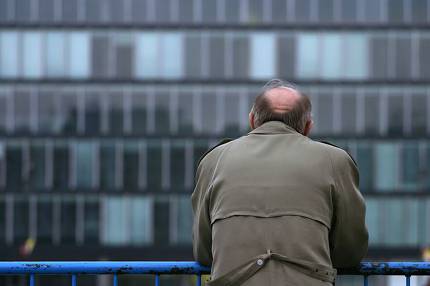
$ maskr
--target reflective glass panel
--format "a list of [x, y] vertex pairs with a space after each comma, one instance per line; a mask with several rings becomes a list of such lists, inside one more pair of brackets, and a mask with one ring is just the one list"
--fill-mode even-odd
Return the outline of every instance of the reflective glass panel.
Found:
[[9, 143], [6, 148], [6, 162], [7, 166], [6, 171], [6, 186], [9, 191], [17, 192], [22, 191], [23, 171], [23, 156], [22, 147], [17, 144], [13, 144]]
[[84, 235], [85, 243], [88, 244], [88, 243], [97, 244], [99, 243], [99, 233], [100, 223], [99, 200], [96, 198], [86, 198], [84, 205], [84, 213], [85, 217], [84, 222]]
[[275, 72], [276, 54], [277, 56], [275, 41], [275, 37], [273, 34], [265, 33], [256, 33], [251, 36], [251, 45], [250, 60], [251, 64], [250, 75], [251, 78], [260, 79], [266, 79], [270, 78], [274, 76]]
[[69, 76], [73, 78], [84, 78], [89, 77], [90, 73], [90, 49], [91, 51], [90, 42], [90, 37], [88, 33], [84, 32], [73, 32], [69, 34], [69, 47], [68, 45], [69, 53]]
[[37, 243], [46, 244], [52, 244], [53, 228], [53, 209], [52, 200], [48, 197], [44, 196], [38, 198], [37, 203]]
[[299, 34], [297, 38], [297, 55], [296, 60], [297, 76], [300, 78], [317, 78], [319, 71], [319, 47], [318, 38], [316, 34], [311, 34], [307, 33], [305, 34]]
[[395, 190], [398, 186], [399, 176], [399, 169], [400, 157], [398, 145], [394, 143], [378, 143], [375, 147], [375, 182], [374, 180], [376, 191], [391, 191]]
[[93, 175], [94, 153], [95, 149], [93, 143], [86, 143], [80, 142], [74, 144], [75, 151], [76, 169], [75, 168], [76, 176], [76, 182], [78, 187], [90, 188], [93, 184], [93, 179], [94, 173]]
[[116, 170], [117, 162], [116, 157], [116, 150], [114, 142], [105, 142], [100, 147], [100, 180], [101, 188], [107, 190], [111, 190], [115, 188]]
[[137, 197], [130, 200], [131, 204], [131, 212], [130, 216], [131, 222], [131, 243], [134, 245], [138, 245], [147, 244], [152, 242], [153, 230], [153, 207], [152, 200], [148, 198]]
[[[26, 32], [22, 34], [22, 42], [23, 54], [22, 58], [23, 64], [23, 69], [22, 69], [24, 77], [33, 78], [41, 78], [42, 74], [43, 67], [42, 62], [43, 57], [42, 52], [42, 34], [37, 32]], [[52, 57], [48, 50], [48, 55], [50, 55], [48, 58]]]
[[159, 76], [159, 36], [155, 33], [151, 33], [141, 33], [136, 36], [136, 54], [135, 56], [136, 60], [135, 69], [135, 73], [138, 78], [153, 78]]
[[14, 209], [13, 218], [14, 216], [13, 225], [13, 236], [15, 244], [22, 245], [25, 240], [29, 238], [29, 203], [26, 198], [26, 200], [20, 198], [16, 198], [14, 202]]
[[53, 151], [53, 185], [54, 189], [61, 191], [66, 191], [68, 187], [69, 183], [70, 158], [68, 145], [59, 143], [55, 143]]
[[47, 67], [46, 65], [47, 76], [52, 77], [61, 77], [65, 76], [66, 63], [65, 60], [65, 34], [58, 32], [48, 32], [46, 38], [46, 59]]
[[66, 197], [61, 199], [60, 221], [61, 225], [60, 227], [61, 237], [61, 244], [74, 244], [76, 237], [75, 230], [76, 232], [77, 214], [76, 198]]
[[139, 176], [139, 150], [137, 142], [127, 142], [123, 147], [123, 184], [124, 190], [129, 192], [137, 190], [138, 186]]
[[30, 149], [30, 164], [29, 177], [30, 185], [32, 190], [40, 190], [46, 188], [46, 171], [48, 162], [46, 160], [46, 152], [44, 144], [38, 143], [34, 143], [36, 144], [31, 144]]
[[16, 77], [18, 76], [18, 57], [19, 59], [18, 51], [19, 53], [18, 44], [18, 33], [14, 32], [1, 32], [0, 35], [0, 75], [5, 78]]

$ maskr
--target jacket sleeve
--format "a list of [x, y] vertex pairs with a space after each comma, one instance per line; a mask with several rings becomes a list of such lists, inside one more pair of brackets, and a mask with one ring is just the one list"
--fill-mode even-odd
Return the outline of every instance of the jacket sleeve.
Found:
[[330, 231], [330, 244], [333, 267], [337, 268], [357, 266], [367, 253], [368, 243], [368, 234], [365, 222], [365, 205], [364, 200], [359, 190], [359, 175], [357, 167], [352, 158], [344, 151], [334, 153], [332, 159], [334, 175], [334, 191], [332, 196], [333, 204], [333, 216], [332, 227]]
[[196, 173], [196, 185], [193, 193], [191, 197], [194, 217], [193, 228], [193, 252], [195, 260], [204, 265], [212, 265], [212, 255], [211, 251], [212, 247], [212, 239], [210, 218], [209, 205], [209, 186], [211, 178], [211, 173], [208, 166], [206, 166], [205, 162], [201, 162]]

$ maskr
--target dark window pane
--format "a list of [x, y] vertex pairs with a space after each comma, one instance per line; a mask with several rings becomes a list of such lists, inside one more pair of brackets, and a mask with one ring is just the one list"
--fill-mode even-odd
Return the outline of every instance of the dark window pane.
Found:
[[233, 39], [233, 76], [238, 79], [247, 79], [249, 71], [249, 42], [247, 37], [237, 37]]
[[219, 78], [223, 78], [224, 76], [224, 61], [225, 53], [224, 49], [225, 45], [225, 41], [224, 37], [218, 36], [212, 36], [209, 41], [210, 51], [209, 61], [210, 71], [210, 76], [212, 77]]
[[56, 118], [57, 112], [57, 108], [59, 101], [58, 95], [53, 92], [41, 91], [38, 94], [38, 110], [39, 132], [44, 133], [52, 133], [58, 130], [58, 124], [59, 120]]
[[103, 8], [102, 10], [104, 0], [92, 0], [90, 1], [85, 1], [86, 20], [90, 23], [96, 23], [101, 21], [102, 20], [102, 16]]
[[0, 134], [2, 133], [6, 133], [7, 129], [7, 117], [8, 111], [7, 113], [8, 106], [7, 102], [8, 102], [9, 97], [6, 91], [4, 91], [0, 90]]
[[194, 36], [186, 36], [185, 43], [185, 62], [186, 76], [190, 78], [201, 78], [201, 37]]
[[91, 134], [96, 134], [100, 132], [101, 130], [101, 113], [100, 98], [100, 94], [95, 92], [89, 92], [85, 94], [85, 129], [86, 133]]
[[170, 130], [170, 115], [171, 117], [170, 108], [170, 98], [169, 93], [168, 91], [165, 91], [161, 92], [157, 92], [155, 95], [155, 129], [157, 133], [162, 134], [169, 134]]
[[200, 140], [195, 140], [194, 143], [193, 153], [194, 163], [194, 174], [197, 170], [197, 168], [200, 160], [205, 153], [206, 152], [208, 151], [209, 147], [206, 141]]
[[260, 23], [263, 21], [264, 1], [256, 0], [249, 0], [249, 4], [248, 2], [249, 8], [249, 12], [248, 19], [250, 23]]
[[37, 242], [44, 244], [52, 244], [53, 209], [52, 202], [46, 198], [41, 198], [37, 203]]
[[164, 246], [169, 245], [169, 216], [170, 206], [169, 201], [160, 199], [155, 201], [154, 206], [154, 243], [155, 245]]
[[318, 118], [315, 122], [315, 124], [320, 134], [329, 134], [334, 131], [333, 130], [333, 96], [328, 92], [326, 93], [320, 93], [318, 97], [318, 104], [317, 106], [318, 108], [317, 112]]
[[[124, 35], [118, 35], [115, 39], [115, 48], [114, 46], [116, 57], [116, 77], [123, 79], [128, 79], [132, 78], [134, 69], [134, 51], [131, 36], [128, 34]], [[123, 2], [115, 0], [117, 2]]]
[[[109, 53], [108, 53], [110, 42], [108, 36], [102, 35], [95, 35], [92, 40], [92, 76], [95, 78], [103, 78], [109, 76]], [[94, 2], [92, 1], [86, 1], [89, 2]]]
[[69, 170], [70, 167], [69, 150], [67, 145], [62, 145], [58, 144], [54, 146], [53, 157], [53, 185], [55, 189], [60, 190], [66, 190], [68, 186]]
[[6, 236], [6, 203], [3, 199], [0, 199], [0, 244], [4, 245]]
[[123, 154], [123, 169], [124, 191], [132, 191], [138, 189], [139, 171], [139, 149], [137, 143], [128, 143], [124, 145]]
[[96, 200], [88, 200], [85, 202], [84, 209], [85, 216], [84, 223], [85, 244], [91, 243], [98, 244], [99, 242], [99, 202]]
[[425, 134], [427, 129], [427, 115], [429, 111], [427, 109], [427, 97], [425, 93], [414, 92], [411, 96], [412, 106], [411, 118], [412, 126], [412, 134], [417, 134], [415, 135], [421, 134]]
[[61, 244], [74, 244], [75, 240], [76, 220], [76, 201], [73, 199], [64, 198], [61, 202], [61, 228], [60, 226], [61, 232]]
[[411, 60], [412, 56], [411, 51], [411, 41], [409, 37], [408, 38], [404, 37], [406, 38], [396, 39], [396, 54], [395, 63], [396, 61], [395, 72], [396, 78], [401, 79], [406, 79], [411, 78]]
[[193, 4], [193, 0], [181, 0], [179, 4], [179, 22], [182, 23], [188, 23], [193, 22], [194, 8]]
[[75, 93], [69, 92], [61, 94], [57, 94], [61, 99], [59, 106], [58, 117], [61, 119], [57, 121], [59, 131], [64, 134], [74, 135], [77, 131], [78, 117], [78, 112], [77, 97]]
[[[38, 4], [39, 12], [38, 10], [39, 20], [42, 22], [52, 22], [54, 21], [55, 13], [55, 1], [57, 0], [46, 0], [42, 1], [39, 1]], [[94, 2], [92, 1], [87, 1], [90, 2]]]
[[14, 209], [14, 227], [13, 231], [14, 237], [14, 242], [21, 245], [29, 236], [28, 237], [29, 223], [29, 206], [28, 201], [26, 201], [17, 199], [15, 200]]
[[388, 133], [391, 135], [402, 135], [403, 133], [403, 117], [404, 113], [403, 106], [403, 97], [401, 96], [395, 95], [393, 96], [388, 96]]
[[140, 23], [150, 20], [145, 16], [151, 13], [154, 14], [152, 11], [147, 11], [149, 7], [148, 2], [148, 0], [132, 0], [132, 21], [135, 23]]
[[381, 0], [360, 0], [364, 2], [365, 8], [365, 14], [364, 12], [365, 17], [365, 21], [370, 22], [378, 22], [380, 19], [381, 4], [380, 3]]
[[411, 20], [415, 23], [426, 23], [427, 21], [428, 1], [424, 0], [414, 0], [409, 2], [411, 5], [412, 15], [413, 15]]
[[358, 167], [360, 174], [360, 191], [372, 191], [374, 167], [373, 162], [373, 150], [370, 145], [366, 144], [358, 144], [356, 154], [356, 159]]
[[387, 2], [388, 18], [390, 22], [402, 22], [403, 20], [403, 13], [404, 9], [403, 2], [405, 0], [389, 0], [391, 1]]
[[109, 8], [110, 14], [109, 21], [116, 22], [123, 22], [124, 20], [124, 10], [125, 2], [127, 1], [110, 0], [109, 3]]
[[224, 134], [227, 136], [232, 136], [234, 137], [240, 135], [240, 117], [239, 119], [240, 114], [239, 110], [240, 110], [239, 106], [240, 102], [238, 95], [233, 93], [227, 93], [224, 97], [224, 124], [225, 122], [224, 129]]
[[179, 243], [190, 244], [192, 241], [192, 225], [193, 219], [191, 203], [188, 197], [182, 197], [177, 200], [178, 206], [178, 217], [177, 215], [178, 222], [177, 220], [178, 226], [178, 241]]
[[279, 57], [278, 66], [278, 73], [281, 77], [286, 78], [294, 78], [295, 74], [294, 75], [295, 67], [296, 47], [295, 38], [290, 36], [286, 37], [279, 37], [278, 44], [279, 48], [278, 49], [278, 59]]
[[0, 1], [0, 22], [7, 22], [8, 18], [8, 1]]
[[23, 168], [23, 155], [21, 146], [17, 145], [7, 145], [6, 150], [6, 162], [7, 166], [6, 171], [6, 177], [7, 187], [8, 191], [13, 191], [13, 192], [22, 190], [22, 184], [23, 174], [22, 176]]
[[[113, 134], [117, 134], [119, 135], [123, 133], [124, 120], [123, 115], [124, 108], [123, 107], [123, 102], [124, 94], [120, 92], [115, 92], [110, 94], [109, 95], [110, 104], [109, 117], [109, 123], [110, 133]], [[103, 99], [101, 100], [105, 100], [107, 99]]]
[[388, 43], [386, 37], [378, 36], [371, 39], [371, 56], [372, 62], [370, 63], [372, 75], [375, 79], [382, 79], [387, 78], [388, 56], [387, 49], [388, 51]]
[[419, 153], [418, 144], [414, 143], [404, 143], [402, 150], [402, 172], [403, 170], [402, 179], [402, 183], [401, 188], [404, 190], [411, 190], [415, 191], [420, 187], [424, 187], [424, 182], [421, 181], [422, 177], [420, 173], [419, 163], [420, 163], [419, 157]]
[[30, 19], [30, 0], [18, 0], [20, 1], [15, 1], [15, 7], [16, 21], [21, 22], [29, 21]]
[[[358, 1], [354, 0], [343, 0], [337, 3], [341, 3], [342, 9], [341, 13], [342, 17], [342, 21], [347, 22], [355, 22], [357, 18], [357, 13], [358, 9], [357, 5]], [[323, 7], [324, 5], [326, 5], [321, 3]]]
[[116, 172], [116, 165], [117, 167], [116, 158], [116, 152], [115, 154], [116, 149], [114, 143], [105, 143], [100, 148], [100, 181], [101, 187], [104, 189], [113, 189], [117, 186], [115, 184]]
[[180, 92], [178, 102], [178, 133], [182, 135], [192, 135], [194, 131], [193, 121], [193, 117], [194, 113], [193, 111], [194, 103], [193, 98], [193, 94], [190, 90], [189, 92]]
[[207, 23], [215, 23], [217, 18], [217, 4], [220, 2], [218, 1], [201, 1], [202, 5], [202, 13], [203, 15], [202, 20]]
[[94, 173], [93, 175], [94, 153], [95, 149], [93, 143], [80, 143], [75, 143], [75, 149], [76, 171], [75, 169], [76, 174], [76, 178], [77, 186], [87, 188], [92, 187], [93, 179]]
[[370, 135], [373, 134], [377, 134], [379, 133], [379, 129], [380, 115], [379, 117], [380, 112], [379, 105], [380, 107], [379, 95], [376, 93], [371, 93], [366, 95], [365, 100], [365, 133]]
[[147, 125], [149, 108], [148, 99], [146, 94], [142, 92], [138, 92], [133, 94], [132, 113], [132, 125], [133, 133], [138, 134], [145, 134], [147, 131]]
[[179, 190], [184, 190], [185, 186], [185, 148], [184, 144], [174, 142], [169, 146], [171, 147], [170, 154], [171, 158], [170, 159], [170, 165], [171, 185], [171, 189], [181, 191]]
[[302, 22], [309, 22], [311, 17], [311, 0], [301, 0], [295, 2], [295, 12], [296, 20]]
[[420, 78], [425, 79], [430, 79], [430, 55], [428, 52], [430, 49], [430, 37], [425, 37], [427, 38], [422, 38], [420, 41], [419, 48], [420, 56], [419, 60], [420, 66]]
[[217, 121], [217, 97], [215, 92], [204, 91], [200, 96], [201, 96], [201, 101], [202, 107], [201, 105], [202, 115], [202, 124], [203, 128], [202, 129], [203, 133], [210, 134], [212, 134], [216, 133]]
[[78, 0], [62, 0], [62, 17], [64, 22], [76, 22], [77, 20], [78, 6], [77, 5]]
[[46, 153], [45, 146], [41, 144], [33, 144], [30, 148], [30, 168], [29, 173], [30, 189], [35, 190], [42, 189], [46, 187], [45, 180], [45, 175], [47, 166], [46, 157]]
[[230, 0], [224, 2], [225, 4], [225, 19], [227, 23], [238, 23], [240, 20], [240, 0]]
[[148, 158], [147, 163], [148, 176], [147, 177], [148, 183], [148, 187], [149, 191], [157, 191], [161, 189], [161, 183], [162, 167], [161, 163], [162, 161], [161, 148], [161, 144], [160, 140], [155, 142], [151, 142], [148, 145], [147, 154]]
[[271, 21], [272, 21], [276, 23], [283, 24], [286, 22], [287, 16], [287, 1], [283, 0], [272, 0], [272, 17]]
[[319, 21], [323, 23], [325, 23], [332, 22], [334, 18], [334, 0], [327, 0], [323, 2], [320, 2], [319, 5]]
[[342, 96], [341, 100], [342, 104], [341, 108], [342, 118], [341, 117], [342, 133], [345, 134], [354, 134], [356, 130], [356, 96], [357, 96], [354, 92], [350, 91], [351, 92], [346, 92], [341, 95]]
[[15, 94], [14, 99], [15, 115], [15, 131], [18, 132], [25, 132], [30, 130], [30, 119], [31, 121], [30, 114], [31, 114], [30, 107], [31, 104], [30, 99], [31, 94], [27, 91], [20, 91], [18, 90]]
[[156, 21], [158, 22], [165, 23], [170, 21], [171, 19], [170, 13], [171, 9], [171, 5], [172, 5], [170, 0], [156, 0], [158, 1], [154, 1], [155, 5]]

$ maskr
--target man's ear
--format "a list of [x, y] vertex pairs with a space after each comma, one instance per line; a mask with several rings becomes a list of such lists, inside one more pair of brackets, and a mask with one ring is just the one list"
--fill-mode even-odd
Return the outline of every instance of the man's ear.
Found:
[[255, 125], [254, 120], [255, 116], [253, 112], [251, 111], [249, 114], [249, 123], [252, 131], [253, 130], [255, 129]]
[[308, 120], [305, 125], [304, 131], [303, 134], [304, 136], [308, 136], [313, 126], [313, 122], [312, 120]]

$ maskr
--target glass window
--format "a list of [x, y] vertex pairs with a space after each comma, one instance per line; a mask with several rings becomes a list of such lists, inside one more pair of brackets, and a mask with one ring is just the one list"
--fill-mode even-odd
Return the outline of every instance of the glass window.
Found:
[[380, 21], [381, 9], [381, 5], [380, 1], [382, 0], [360, 0], [364, 2], [365, 9], [364, 18], [366, 22], [374, 22], [372, 23], [378, 22]]
[[[41, 77], [42, 73], [42, 58], [43, 60], [42, 51], [42, 34], [37, 32], [26, 32], [22, 34], [23, 36], [22, 40], [23, 54], [22, 60], [23, 62], [23, 67], [22, 71], [24, 77], [33, 78], [37, 78]], [[52, 56], [48, 48], [48, 55], [51, 55], [48, 58]]]
[[58, 131], [64, 134], [68, 134], [72, 135], [77, 133], [78, 115], [78, 108], [77, 97], [74, 92], [65, 92], [63, 93], [56, 93], [57, 101], [59, 97], [60, 99], [58, 106], [58, 116], [59, 120], [55, 120], [58, 122], [55, 122]]
[[119, 135], [123, 133], [124, 121], [124, 103], [123, 105], [124, 98], [124, 94], [121, 92], [113, 92], [109, 94], [109, 98], [101, 99], [105, 101], [109, 99], [109, 118], [108, 116], [110, 133]]
[[422, 187], [420, 179], [421, 179], [419, 164], [420, 162], [418, 144], [416, 143], [412, 143], [404, 142], [402, 145], [402, 162], [401, 166], [402, 170], [402, 182], [401, 186], [402, 190], [413, 190], [415, 191]]
[[193, 95], [192, 91], [179, 91], [178, 108], [178, 133], [184, 135], [192, 135], [194, 132], [193, 120], [193, 116], [196, 116], [193, 111], [194, 107]]
[[273, 23], [283, 24], [286, 22], [287, 16], [287, 1], [283, 0], [272, 0], [272, 17], [271, 21], [275, 22]]
[[46, 244], [52, 244], [53, 230], [53, 207], [52, 202], [47, 196], [41, 196], [43, 197], [38, 197], [37, 204], [37, 243]]
[[7, 78], [14, 77], [18, 77], [18, 54], [19, 50], [18, 45], [18, 33], [14, 32], [1, 32], [0, 35], [0, 75]]
[[183, 46], [183, 36], [178, 33], [167, 33], [162, 36], [161, 46], [162, 52], [161, 57], [162, 65], [161, 76], [167, 78], [180, 78], [183, 74], [183, 61], [184, 57]]
[[225, 52], [226, 54], [225, 47], [225, 37], [220, 35], [216, 35], [209, 38], [210, 56], [209, 55], [210, 76], [217, 78], [223, 78], [225, 75]]
[[45, 146], [40, 143], [35, 143], [30, 146], [30, 162], [29, 176], [30, 188], [33, 190], [38, 190], [46, 188], [46, 171], [47, 167], [46, 154]]
[[251, 48], [250, 57], [251, 67], [250, 74], [252, 78], [261, 79], [265, 79], [270, 78], [274, 76], [275, 70], [276, 54], [275, 37], [273, 34], [263, 33], [256, 33], [251, 36]]
[[310, 22], [311, 18], [311, 9], [312, 11], [311, 4], [312, 6], [311, 0], [301, 0], [299, 1], [295, 1], [295, 20], [301, 22]]
[[322, 51], [321, 60], [321, 77], [325, 79], [331, 79], [342, 78], [344, 75], [342, 69], [342, 62], [343, 58], [338, 55], [342, 55], [342, 42], [341, 35], [333, 33], [328, 33], [321, 36], [321, 41], [322, 45], [321, 47]]
[[387, 5], [388, 18], [390, 22], [402, 22], [403, 20], [404, 7], [403, 2], [405, 0], [389, 0], [391, 1], [387, 2], [386, 1]]
[[16, 198], [14, 203], [13, 226], [14, 224], [13, 230], [14, 242], [20, 246], [25, 240], [29, 238], [29, 202], [20, 198]]
[[185, 146], [183, 142], [173, 141], [170, 145], [171, 150], [170, 151], [170, 173], [171, 177], [170, 179], [171, 185], [171, 189], [179, 191], [183, 191], [185, 188], [185, 160], [186, 162], [185, 155]]
[[325, 0], [324, 3], [320, 3], [318, 11], [319, 13], [319, 22], [326, 23], [332, 22], [334, 18], [334, 4], [335, 0]]
[[137, 35], [136, 40], [136, 52], [135, 59], [136, 57], [135, 72], [137, 77], [144, 78], [155, 78], [159, 73], [159, 36], [155, 33], [145, 32]]
[[365, 100], [364, 98], [365, 103], [364, 106], [365, 110], [364, 114], [365, 126], [365, 133], [369, 135], [372, 135], [379, 134], [380, 110], [380, 97], [378, 93], [376, 92], [370, 92], [365, 95]]
[[225, 11], [225, 19], [226, 23], [238, 23], [240, 20], [240, 2], [242, 1], [238, 0], [227, 0], [229, 1], [224, 1]]
[[8, 114], [9, 114], [8, 110], [10, 99], [9, 92], [5, 90], [0, 90], [0, 134], [3, 134], [7, 132], [8, 126]]
[[137, 142], [128, 142], [124, 145], [123, 152], [123, 183], [125, 191], [134, 191], [138, 189], [139, 173], [139, 150]]
[[0, 243], [4, 245], [5, 244], [6, 234], [6, 203], [4, 199], [2, 199], [4, 198], [0, 199], [0, 231]]
[[93, 175], [94, 153], [95, 149], [93, 143], [78, 142], [74, 144], [75, 154], [75, 160], [76, 164], [75, 168], [76, 178], [77, 187], [89, 188], [93, 186], [94, 174]]
[[60, 221], [61, 223], [61, 244], [74, 244], [76, 237], [75, 230], [76, 232], [77, 211], [76, 202], [75, 198], [69, 197], [65, 197], [61, 199]]
[[80, 0], [62, 0], [61, 4], [62, 8], [62, 20], [65, 22], [76, 22], [78, 18], [78, 1]]
[[46, 58], [47, 64], [46, 69], [48, 77], [61, 77], [65, 76], [65, 65], [66, 67], [65, 58], [65, 34], [58, 32], [48, 32], [46, 40]]
[[100, 221], [99, 212], [100, 214], [99, 207], [99, 200], [96, 198], [90, 198], [86, 197], [84, 204], [84, 213], [85, 217], [84, 222], [84, 234], [85, 244], [99, 244], [99, 229]]
[[57, 114], [58, 115], [57, 109], [58, 103], [57, 95], [52, 91], [40, 91], [37, 93], [38, 99], [38, 123], [39, 121], [38, 131], [42, 133], [51, 133], [55, 132], [58, 122]]
[[124, 21], [124, 12], [125, 8], [124, 7], [126, 3], [124, 2], [126, 1], [109, 0], [107, 6], [108, 4], [110, 14], [109, 21], [115, 22], [115, 23]]
[[100, 182], [101, 188], [111, 190], [116, 187], [115, 180], [117, 176], [116, 173], [116, 166], [118, 165], [117, 160], [115, 144], [112, 142], [107, 143], [103, 143], [100, 147]]
[[[152, 200], [148, 198], [137, 197], [130, 200], [131, 204], [131, 213], [130, 217], [131, 221], [131, 234], [130, 232], [131, 240], [131, 244], [136, 245], [148, 244], [148, 243], [152, 242], [153, 222], [153, 205]], [[157, 225], [157, 228], [160, 228], [160, 225]]]
[[162, 134], [169, 134], [170, 130], [170, 118], [171, 114], [170, 109], [170, 98], [169, 91], [165, 90], [167, 91], [160, 91], [155, 94], [155, 128], [157, 133]]
[[6, 154], [7, 156], [6, 152], [5, 143], [0, 141], [0, 188], [3, 190], [6, 184]]
[[14, 115], [15, 131], [19, 133], [20, 132], [30, 131], [31, 111], [31, 107], [30, 96], [32, 96], [29, 91], [23, 90], [15, 90], [15, 96], [13, 97], [14, 101]]
[[348, 134], [352, 135], [356, 133], [356, 109], [357, 111], [356, 105], [357, 107], [356, 100], [357, 95], [355, 92], [351, 90], [352, 91], [346, 91], [342, 92], [341, 97], [341, 112], [342, 116], [341, 121], [341, 125], [342, 133], [344, 134]]
[[415, 23], [426, 23], [427, 21], [428, 1], [423, 0], [415, 1], [411, 0], [413, 1], [408, 1], [411, 6], [411, 13], [413, 16], [411, 20]]
[[366, 225], [368, 228], [369, 233], [373, 234], [369, 236], [369, 244], [372, 245], [380, 245], [382, 244], [381, 231], [380, 220], [381, 222], [380, 213], [380, 200], [372, 198], [367, 198], [366, 201]]
[[70, 160], [69, 153], [68, 145], [56, 142], [54, 146], [53, 153], [53, 185], [55, 190], [63, 191], [67, 190], [69, 183]]
[[38, 6], [37, 6], [39, 9], [38, 13], [39, 17], [39, 21], [44, 22], [53, 22], [55, 19], [55, 10], [56, 6], [55, 4], [56, 0], [44, 0], [38, 2]]
[[131, 8], [132, 22], [135, 23], [141, 23], [150, 20], [146, 16], [150, 14], [152, 15], [155, 13], [152, 11], [148, 11], [149, 9], [148, 1], [142, 0], [132, 0], [132, 10]]
[[239, 111], [240, 109], [239, 105], [240, 103], [240, 99], [238, 93], [228, 93], [224, 94], [224, 112], [223, 116], [224, 120], [224, 134], [228, 136], [232, 136], [234, 137], [240, 134], [240, 120], [239, 116], [241, 115]]
[[100, 103], [101, 104], [100, 96], [101, 96], [100, 92], [91, 91], [84, 94], [85, 100], [85, 129], [86, 133], [91, 134], [98, 134], [101, 130], [101, 116], [102, 116]]
[[220, 108], [218, 103], [219, 101], [217, 94], [213, 91], [204, 91], [198, 96], [201, 96], [201, 108], [203, 116], [202, 117], [202, 132], [206, 134], [216, 134], [218, 130], [217, 129], [217, 110]]
[[23, 173], [23, 154], [21, 145], [9, 143], [6, 148], [6, 181], [7, 185], [6, 186], [8, 190], [13, 192], [20, 191], [22, 187]]
[[259, 23], [263, 22], [264, 14], [263, 16], [264, 6], [264, 1], [256, 0], [249, 0], [248, 2], [249, 10], [248, 21], [251, 23]]
[[154, 220], [153, 225], [156, 226], [153, 230], [154, 232], [154, 242], [155, 246], [164, 246], [169, 245], [170, 239], [170, 229], [169, 225], [170, 223], [169, 219], [170, 213], [170, 205], [168, 199], [159, 197], [155, 200], [154, 205]]
[[192, 34], [185, 37], [185, 43], [186, 47], [184, 48], [185, 54], [185, 67], [187, 78], [195, 79], [201, 77], [202, 73], [201, 68], [202, 57], [201, 44], [201, 37]]
[[402, 135], [404, 130], [403, 126], [404, 116], [404, 111], [403, 96], [398, 94], [394, 94], [389, 96], [388, 97], [388, 134], [393, 135]]
[[171, 9], [171, 4], [172, 6], [171, 0], [158, 0], [153, 2], [155, 5], [155, 17], [157, 22], [166, 23], [170, 22], [171, 18], [171, 13], [169, 12], [173, 9]]
[[[343, 0], [341, 1], [337, 2], [341, 4], [341, 13], [342, 17], [341, 17], [343, 22], [355, 22], [357, 19], [357, 13], [358, 9], [357, 5], [358, 1], [354, 0]], [[320, 5], [323, 6], [324, 6], [324, 4]]]
[[364, 143], [365, 144], [358, 144], [356, 152], [356, 159], [358, 167], [360, 174], [360, 190], [366, 192], [373, 191], [373, 179], [374, 169], [373, 158], [374, 158], [372, 145], [368, 144]]
[[149, 107], [147, 101], [147, 95], [143, 92], [134, 92], [132, 98], [132, 107], [131, 105], [132, 111], [131, 109], [132, 117], [132, 127], [133, 133], [138, 134], [144, 134], [146, 133], [148, 117]]
[[249, 43], [248, 38], [244, 36], [233, 37], [233, 59], [232, 57], [233, 63], [233, 76], [238, 79], [244, 79], [248, 78], [249, 66]]
[[129, 231], [127, 222], [129, 206], [127, 198], [115, 197], [108, 197], [103, 200], [104, 222], [103, 220], [104, 225], [102, 229], [104, 230], [102, 240], [104, 244], [109, 245], [121, 245], [127, 243]]
[[220, 1], [201, 1], [202, 7], [201, 11], [202, 13], [202, 18], [204, 22], [209, 23], [215, 23], [217, 20], [217, 3], [219, 6]]
[[425, 134], [427, 130], [427, 115], [429, 111], [427, 109], [427, 102], [428, 100], [425, 91], [419, 92], [414, 90], [411, 95], [412, 110], [411, 112], [412, 134]]
[[399, 167], [399, 152], [397, 144], [393, 143], [378, 143], [375, 147], [375, 186], [377, 191], [392, 191], [396, 189], [398, 185]]
[[[105, 34], [100, 33], [93, 36], [92, 39], [91, 49], [92, 51], [91, 55], [92, 63], [91, 62], [92, 68], [92, 76], [96, 78], [104, 78], [109, 76], [110, 66], [109, 52], [110, 44], [109, 37]], [[87, 2], [93, 2], [92, 0]]]
[[69, 34], [69, 43], [68, 47], [69, 51], [69, 76], [73, 78], [84, 78], [89, 77], [90, 73], [90, 49], [91, 51], [90, 42], [90, 37], [88, 33], [84, 32], [73, 32]]
[[298, 78], [317, 78], [319, 71], [319, 62], [320, 58], [319, 53], [319, 45], [318, 38], [316, 34], [305, 33], [303, 34], [299, 34], [297, 38], [297, 54], [296, 60], [297, 74]]
[[345, 45], [343, 49], [346, 54], [344, 57], [345, 61], [344, 66], [345, 64], [344, 76], [342, 77], [349, 79], [365, 79], [368, 77], [369, 63], [369, 56], [368, 39], [365, 34], [355, 33], [345, 35]]
[[370, 42], [371, 48], [371, 60], [372, 58], [371, 66], [372, 76], [376, 79], [385, 79], [388, 75], [388, 52], [387, 54], [388, 46], [388, 41], [386, 37], [377, 35], [379, 36], [373, 36]]
[[152, 192], [156, 192], [161, 190], [162, 170], [162, 158], [161, 141], [150, 141], [147, 148], [148, 148], [146, 153], [148, 157], [147, 160], [147, 167], [148, 173], [147, 177], [148, 183], [148, 190]]
[[404, 37], [395, 39], [396, 50], [395, 63], [395, 74], [396, 78], [405, 80], [411, 78], [411, 60], [412, 56], [411, 49], [411, 42], [410, 37]]
[[[132, 78], [133, 74], [134, 66], [134, 47], [132, 44], [132, 39], [131, 34], [127, 33], [123, 33], [119, 34], [114, 34], [115, 36], [114, 40], [115, 46], [114, 46], [116, 58], [116, 77], [123, 79], [127, 79]], [[118, 2], [123, 3], [120, 1], [116, 1], [114, 2]]]
[[193, 0], [181, 0], [179, 5], [179, 22], [182, 23], [188, 23], [193, 22], [194, 16], [194, 5]]
[[191, 203], [190, 199], [187, 197], [179, 197], [177, 201], [178, 207], [177, 223], [178, 235], [178, 243], [189, 244], [192, 242], [192, 229], [193, 217]]
[[333, 132], [333, 100], [332, 91], [325, 91], [318, 94], [317, 115], [317, 120], [315, 120], [315, 124], [318, 130], [318, 133], [323, 134], [329, 134]]
[[294, 59], [296, 58], [296, 42], [295, 37], [291, 36], [286, 36], [284, 37], [279, 37], [278, 42], [279, 47], [278, 50], [278, 73], [281, 77], [288, 78], [295, 78], [295, 65], [296, 63]]
[[3, 22], [7, 22], [8, 18], [8, 1], [0, 1], [0, 22], [5, 23]]
[[86, 17], [87, 22], [94, 23], [100, 22], [102, 20], [103, 16], [104, 5], [103, 4], [107, 1], [101, 0], [92, 0], [90, 1], [84, 1], [85, 5]]
[[[419, 58], [419, 63], [429, 63], [430, 61], [430, 54], [426, 51], [430, 51], [430, 36], [426, 36], [420, 39], [419, 48], [420, 57]], [[423, 79], [430, 79], [430, 65], [428, 64], [420, 64], [420, 77]]]

